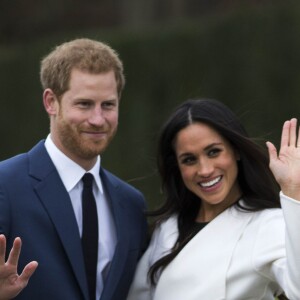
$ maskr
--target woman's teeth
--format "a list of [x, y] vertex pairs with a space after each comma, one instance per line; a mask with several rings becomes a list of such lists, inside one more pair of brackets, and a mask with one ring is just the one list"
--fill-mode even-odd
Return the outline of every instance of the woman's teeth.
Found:
[[221, 176], [218, 177], [210, 181], [206, 182], [204, 182], [200, 183], [201, 188], [202, 187], [206, 187], [204, 188], [210, 187], [216, 184], [221, 180]]

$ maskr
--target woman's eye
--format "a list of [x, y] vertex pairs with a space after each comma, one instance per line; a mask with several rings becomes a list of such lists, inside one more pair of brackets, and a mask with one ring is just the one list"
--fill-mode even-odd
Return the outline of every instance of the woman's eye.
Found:
[[220, 151], [221, 153], [221, 149], [214, 148], [214, 149], [209, 150], [208, 155], [210, 157], [214, 157], [218, 155], [219, 153]]
[[187, 164], [188, 165], [194, 163], [195, 159], [194, 157], [190, 156], [183, 158], [181, 161], [182, 164]]

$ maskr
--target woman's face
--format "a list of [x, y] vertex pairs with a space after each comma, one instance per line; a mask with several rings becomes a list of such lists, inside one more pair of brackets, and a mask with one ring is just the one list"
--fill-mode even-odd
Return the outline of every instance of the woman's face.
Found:
[[239, 158], [236, 152], [228, 141], [223, 138], [218, 132], [204, 123], [197, 122], [190, 125], [179, 131], [175, 139], [174, 148], [176, 155], [178, 164], [184, 184], [188, 189], [199, 197], [202, 201], [200, 214], [197, 219], [199, 221], [209, 221], [237, 200], [241, 194], [237, 180], [238, 170], [237, 161]]

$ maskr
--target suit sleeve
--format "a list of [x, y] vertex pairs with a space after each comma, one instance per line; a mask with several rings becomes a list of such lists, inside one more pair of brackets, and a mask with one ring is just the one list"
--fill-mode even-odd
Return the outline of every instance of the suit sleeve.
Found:
[[141, 258], [137, 266], [132, 284], [128, 295], [127, 300], [151, 300], [152, 298], [152, 289], [151, 284], [148, 277], [148, 273], [149, 269], [151, 266], [150, 258], [155, 246], [158, 234], [156, 230], [153, 235], [150, 243], [146, 251]]
[[153, 234], [148, 248], [140, 260], [137, 267], [134, 278], [127, 300], [149, 300], [153, 299], [155, 288], [155, 286], [151, 285], [148, 275], [148, 271], [153, 264], [163, 256], [170, 252], [171, 249], [174, 245], [178, 235], [177, 220], [177, 216], [173, 216], [168, 219], [160, 224], [155, 230]]
[[3, 234], [7, 236], [5, 237], [8, 237], [9, 231], [9, 219], [10, 213], [9, 202], [8, 202], [6, 194], [5, 194], [3, 186], [1, 182], [0, 183], [0, 234]]

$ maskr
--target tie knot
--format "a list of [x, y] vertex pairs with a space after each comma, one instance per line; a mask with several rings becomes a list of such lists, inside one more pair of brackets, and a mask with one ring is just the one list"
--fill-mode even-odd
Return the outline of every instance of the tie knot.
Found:
[[90, 173], [85, 173], [83, 177], [82, 178], [82, 182], [83, 180], [84, 187], [89, 188], [91, 188], [93, 184], [93, 180], [94, 178], [92, 174]]

